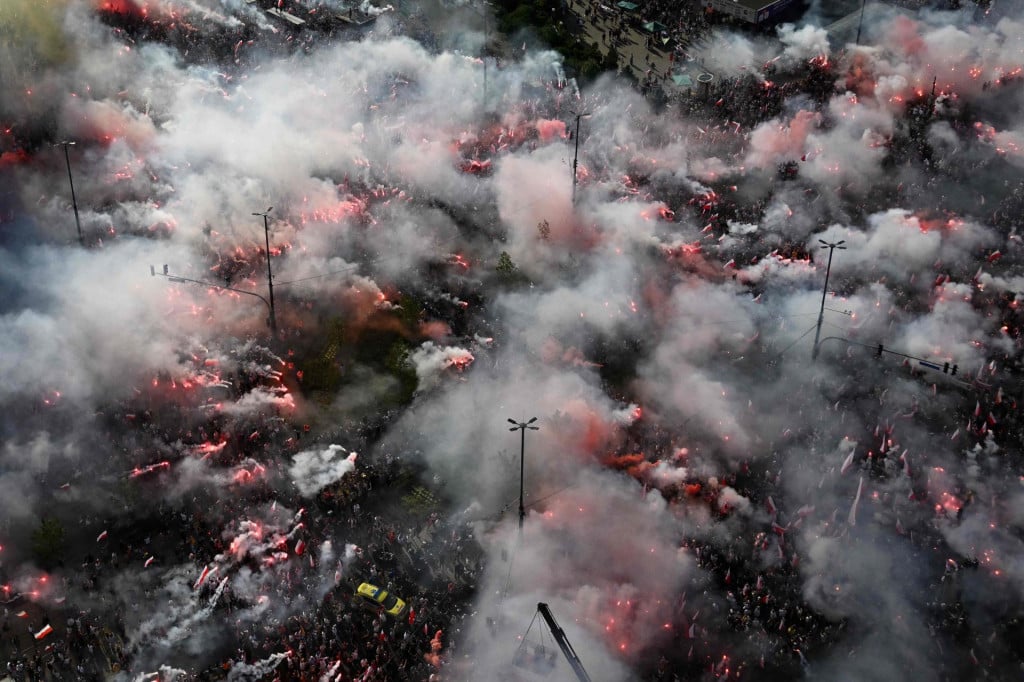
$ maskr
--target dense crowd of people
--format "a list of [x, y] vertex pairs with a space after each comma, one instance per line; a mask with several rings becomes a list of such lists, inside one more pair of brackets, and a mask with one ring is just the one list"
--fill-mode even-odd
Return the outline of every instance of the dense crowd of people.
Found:
[[[359, 461], [356, 469], [318, 494], [302, 517], [302, 541], [312, 549], [329, 540], [357, 546], [355, 556], [329, 564], [312, 551], [301, 552], [290, 536], [268, 600], [276, 606], [265, 618], [244, 615], [254, 607], [218, 578], [189, 585], [230, 632], [217, 660], [208, 662], [201, 679], [229, 678], [250, 672], [283, 682], [318, 680], [439, 680], [461, 652], [458, 634], [465, 630], [484, 557], [467, 519], [444, 516], [443, 502], [418, 482], [421, 471], [406, 458], [382, 453]], [[166, 566], [187, 564], [198, 573], [229, 552], [236, 537], [226, 531], [261, 504], [300, 507], [305, 501], [274, 489], [251, 468], [245, 470], [255, 483], [233, 482], [230, 496], [215, 488], [194, 497], [163, 501], [149, 509], [135, 499], [139, 511], [120, 521], [84, 515], [72, 533], [96, 539], [96, 550], [66, 559], [75, 565], [72, 577], [29, 614], [37, 622], [50, 622], [57, 632], [40, 638], [22, 622], [22, 603], [13, 597], [5, 602], [0, 637], [7, 675], [17, 682], [102, 679], [120, 670], [131, 679], [153, 679], [133, 655], [144, 645], [128, 623], [159, 607], [162, 586], [156, 584], [137, 594], [120, 594], [119, 572], [158, 559], [150, 572], [181, 582], [183, 576], [160, 572]], [[796, 560], [774, 537], [785, 530], [769, 527], [758, 537], [735, 540], [779, 546], [779, 564], [756, 570], [726, 543], [691, 545], [698, 567], [716, 578], [725, 600], [710, 603], [723, 626], [748, 635], [762, 647], [762, 666], [785, 670], [808, 665], [804, 652], [830, 643], [844, 624], [827, 621], [802, 603]], [[682, 113], [707, 124], [696, 128], [695, 141], [715, 147], [740, 149], [742, 136], [751, 127], [780, 114], [787, 99], [799, 94], [821, 102], [833, 91], [835, 78], [826, 64], [808, 64], [777, 80], [767, 66], [760, 76], [716, 78], [677, 100]], [[668, 59], [662, 37], [669, 38], [670, 64], [686, 55], [686, 46], [705, 35], [710, 25], [704, 9], [697, 2], [680, 7], [669, 0], [657, 0], [632, 10], [595, 3], [570, 2], [570, 8], [599, 30], [607, 50], [642, 44], [650, 54], [632, 67], [643, 76], [639, 85], [647, 91], [670, 74], [664, 66], [659, 73], [651, 58]], [[279, 417], [243, 430], [237, 422], [225, 447], [220, 423], [192, 424], [195, 405], [171, 403], [157, 407], [140, 400], [108, 415], [119, 424], [131, 422], [139, 442], [207, 441], [238, 455], [226, 468], [243, 462], [242, 453], [269, 468], [275, 465], [265, 455], [292, 451], [310, 445], [305, 431]], [[764, 209], [763, 200], [741, 205], [715, 199], [690, 199], [712, 228], [723, 232], [729, 219], [756, 222]], [[934, 587], [935, 628], [955, 631], [964, 622], [952, 593], [966, 566], [954, 565]], [[364, 580], [406, 600], [407, 609], [396, 616], [356, 594], [356, 586]], [[242, 374], [233, 389], [243, 394], [269, 380], [265, 373]], [[679, 662], [662, 659], [651, 679], [679, 680]], [[1019, 189], [998, 210], [1017, 225], [1022, 194]], [[124, 485], [140, 496], [164, 474], [154, 469], [152, 477]], [[665, 24], [665, 32], [643, 34], [637, 26], [650, 20]], [[730, 482], [751, 499], [765, 498], [765, 490]], [[127, 440], [121, 450], [133, 457], [143, 448]], [[358, 427], [363, 432], [380, 428], [375, 422]], [[155, 640], [176, 624], [159, 626]], [[63, 601], [68, 592], [81, 596], [73, 603]], [[262, 570], [250, 557], [246, 569]]]
[[[446, 634], [460, 631], [483, 559], [468, 522], [444, 519], [436, 507], [438, 500], [423, 487], [414, 487], [403, 503], [396, 506], [374, 497], [373, 490], [393, 492], [396, 481], [408, 480], [413, 474], [399, 457], [381, 456], [322, 492], [306, 515], [310, 546], [334, 536], [358, 547], [352, 561], [341, 561], [321, 603], [307, 603], [306, 595], [322, 592], [322, 572], [334, 569], [295, 555], [274, 584], [270, 599], [285, 606], [284, 616], [261, 619], [241, 615], [250, 605], [232, 595], [230, 583], [215, 608], [239, 612], [235, 631], [227, 639], [240, 645], [202, 675], [206, 679], [217, 679], [262, 664], [282, 681], [330, 679], [346, 680], [429, 679], [440, 672], [455, 645]], [[54, 601], [44, 612], [50, 622], [67, 620], [58, 635], [38, 642], [18, 631], [15, 612], [8, 606], [3, 626], [7, 674], [16, 681], [103, 679], [121, 669], [133, 677], [147, 672], [132, 660], [137, 633], [126, 630], [126, 619], [155, 608], [162, 595], [159, 584], [137, 595], [118, 595], [118, 570], [143, 561], [153, 553], [187, 559], [199, 568], [226, 551], [230, 539], [220, 531], [226, 517], [246, 512], [244, 502], [226, 499], [217, 511], [176, 509], [160, 504], [154, 517], [114, 529], [103, 540], [105, 554], [86, 556], [71, 584], [62, 587], [81, 593], [80, 604], [97, 604], [77, 612]], [[396, 617], [356, 593], [356, 586], [364, 581], [383, 588], [407, 602], [407, 609]], [[101, 519], [83, 517], [81, 533], [91, 533], [103, 524]], [[214, 591], [212, 579], [198, 592], [204, 600]]]

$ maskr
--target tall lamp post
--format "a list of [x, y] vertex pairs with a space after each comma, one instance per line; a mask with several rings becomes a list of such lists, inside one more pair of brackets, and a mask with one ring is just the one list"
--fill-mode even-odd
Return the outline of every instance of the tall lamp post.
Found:
[[860, 44], [861, 34], [863, 23], [866, 0], [862, 0], [862, 3], [857, 31], [855, 44], [858, 45]]
[[524, 464], [525, 442], [525, 430], [539, 430], [539, 427], [532, 426], [530, 425], [537, 421], [537, 417], [534, 417], [525, 422], [518, 422], [513, 419], [509, 418], [508, 422], [515, 425], [508, 430], [513, 431], [519, 430], [521, 434], [520, 480], [519, 505], [519, 529], [522, 531], [525, 516], [524, 495]]
[[572, 202], [574, 206], [576, 202], [577, 178], [580, 122], [581, 118], [591, 116], [586, 112], [578, 112], [572, 111], [575, 116], [575, 149], [572, 170], [573, 175], [572, 180]]
[[483, 1], [480, 4], [482, 8], [482, 14], [484, 21], [485, 40], [481, 52], [481, 56], [483, 68], [483, 91], [482, 108], [486, 114], [487, 102], [488, 76], [487, 60], [489, 40], [489, 26], [488, 9], [493, 6], [489, 2]]
[[277, 333], [276, 315], [275, 311], [272, 274], [271, 265], [271, 255], [269, 241], [269, 233], [268, 216], [273, 207], [269, 207], [265, 212], [254, 212], [252, 216], [262, 216], [264, 225], [266, 249], [268, 278], [269, 300], [269, 309], [270, 313], [269, 324], [273, 334]]
[[65, 141], [59, 142], [63, 147], [70, 187], [72, 202], [78, 237], [80, 244], [84, 247], [84, 239], [80, 223], [79, 213], [78, 209], [69, 157], [68, 147], [77, 144], [73, 141]]
[[812, 353], [812, 361], [817, 358], [819, 351], [819, 342], [825, 308], [825, 303], [827, 295], [831, 264], [833, 255], [835, 249], [845, 250], [845, 240], [841, 240], [833, 243], [818, 239], [823, 248], [829, 248], [829, 256], [822, 296], [819, 314]]

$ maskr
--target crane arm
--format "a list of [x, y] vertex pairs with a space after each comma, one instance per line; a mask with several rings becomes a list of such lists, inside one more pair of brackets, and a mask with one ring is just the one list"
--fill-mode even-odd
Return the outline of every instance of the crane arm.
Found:
[[580, 660], [564, 632], [557, 623], [552, 612], [546, 603], [538, 603], [538, 610], [548, 627], [552, 636], [555, 640], [569, 663], [580, 682], [591, 682], [591, 678], [585, 670]]

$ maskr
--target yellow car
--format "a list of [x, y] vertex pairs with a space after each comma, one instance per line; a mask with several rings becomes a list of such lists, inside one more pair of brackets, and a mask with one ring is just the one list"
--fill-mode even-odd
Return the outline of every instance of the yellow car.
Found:
[[357, 589], [357, 594], [364, 599], [376, 606], [383, 607], [386, 613], [395, 617], [400, 617], [405, 613], [407, 606], [403, 600], [394, 596], [383, 589], [374, 585], [364, 582], [359, 585]]

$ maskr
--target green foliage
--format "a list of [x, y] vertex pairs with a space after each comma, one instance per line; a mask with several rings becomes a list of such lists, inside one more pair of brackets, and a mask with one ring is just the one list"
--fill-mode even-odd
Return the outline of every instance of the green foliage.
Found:
[[497, 0], [495, 7], [497, 11], [499, 29], [508, 36], [525, 29], [531, 30], [546, 44], [564, 56], [566, 66], [584, 83], [595, 78], [606, 70], [616, 70], [618, 55], [606, 58], [596, 44], [589, 44], [580, 39], [564, 26], [559, 26], [558, 22], [565, 20], [565, 11], [557, 0]]
[[345, 325], [341, 319], [334, 319], [327, 323], [323, 348], [319, 354], [298, 364], [303, 373], [302, 384], [304, 392], [324, 391], [333, 393], [337, 391], [342, 381], [342, 374], [337, 356], [345, 341]]
[[504, 33], [513, 33], [518, 30], [533, 25], [535, 21], [533, 9], [530, 4], [523, 4], [516, 8], [500, 19], [499, 26]]
[[434, 493], [422, 486], [418, 485], [408, 494], [403, 497], [402, 501], [408, 511], [419, 513], [428, 513], [437, 509], [440, 505], [441, 501]]
[[395, 311], [395, 313], [408, 331], [415, 332], [422, 317], [423, 313], [423, 306], [418, 300], [408, 295], [402, 294], [397, 303], [398, 307]]
[[506, 251], [502, 251], [495, 268], [498, 273], [504, 276], [512, 276], [517, 272], [518, 268], [512, 260], [510, 256]]
[[618, 71], [619, 66], [620, 56], [616, 48], [613, 45], [603, 59], [601, 66], [603, 70], [610, 71]]
[[304, 391], [311, 392], [321, 391], [334, 392], [339, 388], [342, 378], [341, 370], [334, 361], [321, 356], [308, 361], [304, 366], [302, 384]]
[[39, 526], [31, 535], [31, 547], [34, 555], [41, 565], [48, 568], [57, 564], [64, 549], [65, 533], [63, 526], [58, 520], [52, 517], [44, 517], [41, 521]]
[[400, 340], [392, 344], [385, 357], [384, 364], [388, 372], [399, 381], [399, 390], [395, 400], [400, 404], [409, 403], [418, 386], [418, 380], [415, 369], [410, 360], [410, 346], [406, 341]]

